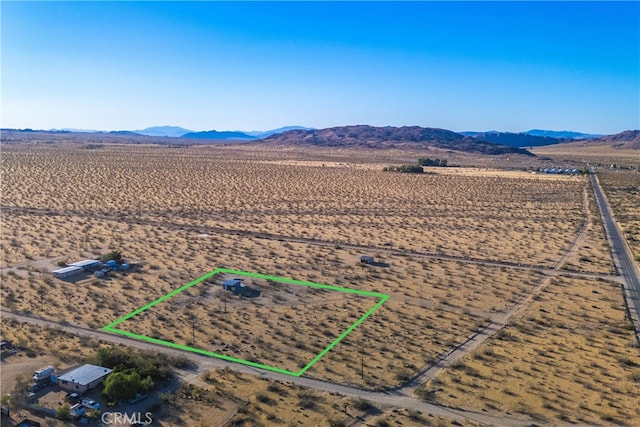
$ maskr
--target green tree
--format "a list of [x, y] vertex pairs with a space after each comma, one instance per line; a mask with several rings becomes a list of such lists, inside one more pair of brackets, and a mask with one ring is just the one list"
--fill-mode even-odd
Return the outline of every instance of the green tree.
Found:
[[427, 157], [428, 158], [421, 158], [418, 160], [418, 164], [422, 166], [442, 167], [446, 167], [448, 166], [447, 161], [447, 159], [431, 159]]
[[100, 261], [103, 262], [114, 260], [118, 262], [122, 261], [122, 255], [121, 251], [116, 249], [106, 254], [104, 254], [100, 257]]
[[422, 167], [418, 165], [392, 165], [383, 168], [383, 171], [389, 172], [412, 173], [422, 173], [424, 172]]
[[97, 365], [109, 367], [115, 370], [123, 370], [132, 367], [131, 353], [127, 352], [115, 347], [103, 347], [98, 350], [96, 357]]
[[69, 418], [70, 412], [70, 406], [66, 403], [56, 409], [56, 418], [60, 419], [61, 420], [66, 420]]
[[29, 393], [30, 389], [29, 384], [21, 374], [16, 379], [16, 384], [13, 391], [10, 395], [8, 399], [8, 403], [10, 408], [15, 410], [23, 408], [27, 406], [29, 397]]
[[100, 410], [98, 409], [89, 409], [86, 411], [86, 415], [88, 419], [93, 420], [97, 420], [100, 416]]
[[115, 402], [128, 399], [133, 397], [140, 392], [146, 392], [152, 389], [154, 384], [152, 378], [148, 376], [143, 380], [137, 370], [127, 370], [113, 373], [106, 379], [103, 393]]
[[156, 381], [168, 378], [171, 374], [170, 365], [173, 364], [177, 367], [189, 367], [189, 359], [177, 358], [170, 358], [161, 353], [155, 353], [147, 351], [132, 351], [117, 347], [110, 346], [100, 348], [97, 353], [94, 359], [95, 364], [111, 368], [115, 371], [122, 371], [134, 369], [143, 377], [150, 376], [152, 380]]

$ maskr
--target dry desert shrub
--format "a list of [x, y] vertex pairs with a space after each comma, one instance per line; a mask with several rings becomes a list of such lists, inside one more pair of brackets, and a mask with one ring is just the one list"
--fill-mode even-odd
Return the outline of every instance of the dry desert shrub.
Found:
[[628, 170], [612, 170], [600, 169], [597, 174], [600, 183], [605, 193], [616, 220], [628, 243], [634, 254], [636, 261], [640, 261], [640, 172]]
[[424, 396], [448, 405], [480, 409], [521, 412], [541, 417], [555, 423], [560, 421], [582, 424], [598, 424], [603, 422], [621, 425], [636, 425], [640, 417], [637, 404], [640, 394], [637, 379], [640, 375], [638, 352], [630, 323], [625, 317], [619, 286], [603, 281], [572, 278], [557, 278], [525, 311], [522, 316], [462, 361], [458, 363], [422, 390]]
[[[328, 167], [264, 163], [232, 156], [226, 157], [219, 152], [187, 149], [174, 153], [161, 148], [131, 148], [115, 146], [98, 150], [35, 148], [27, 150], [12, 145], [3, 152], [2, 165], [5, 175], [2, 205], [8, 213], [29, 210], [30, 215], [57, 215], [109, 219], [115, 221], [181, 225], [185, 227], [221, 228], [379, 247], [388, 247], [518, 262], [549, 265], [570, 241], [579, 228], [582, 215], [581, 191], [587, 181], [578, 179], [543, 179], [534, 176], [484, 175], [439, 175], [411, 176], [351, 167]], [[50, 243], [41, 250], [26, 248], [21, 252], [35, 258], [44, 257]], [[12, 260], [20, 256], [9, 252]]]
[[544, 158], [550, 159], [556, 165], [562, 165], [566, 162], [571, 162], [576, 165], [583, 166], [587, 164], [608, 167], [613, 164], [625, 167], [633, 167], [637, 168], [640, 164], [640, 150], [634, 149], [623, 149], [605, 144], [595, 144], [591, 141], [583, 141], [569, 144], [561, 144], [534, 148], [530, 151]]
[[585, 195], [587, 198], [585, 202], [587, 211], [586, 215], [583, 235], [579, 244], [572, 253], [568, 254], [567, 258], [561, 268], [585, 272], [607, 274], [614, 274], [615, 272], [602, 220], [595, 198], [593, 191], [589, 190], [585, 190]]
[[[66, 145], [21, 147], [13, 145], [3, 150], [2, 237], [3, 276], [2, 299], [10, 308], [97, 328], [219, 267], [385, 293], [392, 298], [309, 370], [306, 375], [376, 388], [397, 386], [488, 323], [492, 316], [512, 307], [541, 280], [541, 273], [530, 266], [551, 267], [567, 251], [585, 222], [584, 190], [589, 187], [585, 177], [538, 176], [519, 172], [463, 169], [418, 177], [381, 172], [377, 156], [355, 162], [327, 153], [301, 163], [299, 153], [242, 149], [137, 147], [110, 145], [98, 150], [83, 150]], [[220, 321], [221, 302], [201, 288], [194, 288], [175, 317], [161, 310], [141, 316], [135, 326], [141, 332], [186, 343], [193, 340], [220, 351], [222, 342], [237, 356], [297, 369], [373, 305], [369, 300], [331, 296], [324, 308], [311, 297], [292, 309], [286, 288], [257, 304], [233, 300], [228, 306], [236, 310], [228, 322]], [[57, 262], [95, 256], [119, 248], [128, 260], [142, 262], [142, 268], [101, 280], [82, 278], [74, 282], [55, 280], [39, 271], [55, 269]], [[386, 266], [362, 266], [357, 262], [364, 251], [384, 261]], [[597, 271], [606, 264], [598, 250], [584, 254], [594, 258]], [[440, 253], [458, 258], [453, 260], [432, 258]], [[194, 313], [200, 323], [195, 329], [191, 323]], [[238, 328], [244, 335], [232, 334]]]

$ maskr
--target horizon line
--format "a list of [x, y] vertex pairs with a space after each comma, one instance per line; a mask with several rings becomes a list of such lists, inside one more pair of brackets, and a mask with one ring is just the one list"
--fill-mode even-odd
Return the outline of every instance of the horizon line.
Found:
[[1, 127], [0, 131], [19, 131], [73, 133], [104, 133], [127, 132], [135, 133], [141, 136], [150, 136], [138, 132], [156, 128], [179, 128], [191, 133], [214, 132], [234, 132], [250, 134], [253, 133], [265, 133], [290, 127], [301, 128], [297, 130], [319, 130], [344, 127], [363, 126], [370, 126], [376, 128], [392, 128], [415, 127], [446, 130], [458, 133], [478, 132], [479, 133], [502, 133], [525, 134], [529, 132], [536, 131], [564, 133], [576, 133], [584, 135], [601, 136], [607, 136], [630, 131], [640, 130], [631, 128], [621, 130], [613, 133], [601, 132], [585, 132], [577, 130], [567, 129], [546, 129], [542, 127], [533, 127], [529, 129], [520, 131], [489, 129], [487, 130], [454, 130], [443, 127], [435, 126], [409, 125], [396, 126], [392, 125], [379, 126], [366, 124], [351, 124], [347, 125], [330, 126], [318, 128], [300, 125], [287, 125], [265, 130], [245, 130], [237, 129], [233, 130], [225, 129], [210, 129], [196, 130], [183, 127], [179, 125], [155, 125], [133, 130], [129, 129], [96, 129], [65, 127], [48, 129], [27, 127], [22, 128], [16, 127]]

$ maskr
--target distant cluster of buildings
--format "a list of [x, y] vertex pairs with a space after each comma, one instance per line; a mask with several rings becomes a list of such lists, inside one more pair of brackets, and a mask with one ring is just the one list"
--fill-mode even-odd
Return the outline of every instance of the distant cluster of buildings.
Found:
[[567, 168], [566, 169], [560, 168], [541, 168], [540, 167], [539, 172], [543, 173], [552, 174], [563, 174], [574, 175], [583, 173], [578, 169], [574, 168], [573, 169]]
[[94, 259], [88, 259], [68, 264], [64, 267], [57, 269], [52, 272], [53, 276], [60, 279], [66, 279], [84, 272], [92, 273], [97, 277], [104, 277], [110, 270], [124, 270], [129, 269], [129, 265], [125, 263], [118, 264], [115, 260], [108, 261], [104, 263]]

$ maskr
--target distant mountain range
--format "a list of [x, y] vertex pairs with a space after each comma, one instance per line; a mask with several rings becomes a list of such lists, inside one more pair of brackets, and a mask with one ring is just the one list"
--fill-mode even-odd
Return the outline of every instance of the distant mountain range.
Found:
[[175, 126], [155, 126], [132, 132], [142, 135], [161, 137], [171, 137], [197, 139], [228, 140], [250, 140], [261, 139], [279, 133], [290, 130], [303, 129], [311, 129], [299, 126], [288, 126], [276, 129], [265, 131], [219, 131], [215, 130], [201, 131], [195, 131]]
[[223, 131], [209, 130], [211, 131], [192, 132], [181, 135], [180, 138], [193, 139], [223, 140], [254, 140], [258, 138], [239, 131]]
[[[54, 129], [50, 131], [59, 132], [106, 133], [117, 135], [142, 135], [154, 137], [162, 137], [207, 140], [242, 140], [246, 141], [263, 139], [289, 131], [313, 131], [317, 129], [299, 126], [288, 126], [265, 131], [243, 131], [239, 130], [231, 131], [220, 131], [216, 130], [196, 131], [176, 126], [154, 126], [139, 130], [121, 130], [109, 132], [85, 129], [74, 129], [70, 128], [60, 129]], [[534, 129], [518, 133], [495, 131], [487, 131], [483, 132], [473, 131], [457, 132], [457, 134], [488, 142], [522, 148], [549, 145], [585, 139], [596, 139], [604, 136], [571, 131], [558, 131]], [[419, 128], [417, 127], [403, 127], [402, 129]], [[434, 128], [421, 128], [425, 130]], [[341, 128], [348, 128], [348, 125]], [[339, 127], [331, 129], [339, 129]]]
[[476, 132], [454, 132], [449, 130], [414, 126], [396, 127], [377, 127], [365, 125], [335, 127], [324, 129], [315, 129], [298, 126], [289, 126], [267, 131], [221, 131], [213, 130], [197, 132], [176, 126], [157, 126], [135, 131], [122, 130], [116, 131], [98, 131], [83, 129], [54, 129], [47, 131], [27, 129], [20, 130], [2, 129], [2, 133], [13, 132], [26, 133], [33, 132], [63, 135], [81, 135], [85, 133], [123, 138], [164, 138], [154, 142], [164, 144], [175, 140], [190, 140], [189, 144], [205, 144], [218, 141], [263, 141], [268, 144], [311, 145], [333, 147], [406, 148], [420, 149], [432, 147], [450, 150], [489, 154], [531, 154], [523, 148], [566, 143], [583, 146], [598, 144], [610, 145], [616, 148], [640, 149], [640, 130], [625, 131], [614, 135], [594, 135], [571, 131], [555, 131], [534, 129], [526, 132], [517, 133], [496, 131]]
[[594, 142], [607, 143], [613, 143], [614, 148], [633, 149], [640, 149], [640, 130], [629, 130], [613, 135], [604, 136], [600, 138], [593, 140]]
[[461, 134], [474, 138], [491, 142], [501, 144], [517, 147], [529, 147], [558, 144], [567, 140], [548, 136], [538, 136], [525, 133], [516, 133], [504, 132], [490, 131], [488, 132], [462, 132]]
[[461, 134], [491, 142], [508, 145], [516, 147], [530, 147], [550, 145], [573, 141], [577, 139], [581, 140], [598, 138], [603, 135], [596, 135], [570, 131], [555, 131], [534, 129], [529, 131], [517, 133], [493, 131], [481, 132], [460, 132]]
[[[215, 130], [201, 131], [197, 131], [191, 130], [177, 126], [152, 126], [144, 129], [131, 131], [129, 130], [104, 131], [88, 129], [76, 129], [72, 128], [52, 129], [44, 132], [69, 133], [98, 133], [118, 135], [139, 135], [155, 137], [185, 138], [194, 139], [229, 140], [252, 140], [261, 139], [279, 133], [290, 130], [295, 130], [299, 129], [304, 130], [313, 129], [300, 126], [288, 126], [265, 131], [219, 131]], [[34, 131], [31, 129], [24, 129], [27, 131]]]
[[545, 130], [533, 129], [522, 133], [531, 135], [536, 136], [545, 137], [549, 137], [561, 139], [590, 139], [597, 138], [603, 136], [599, 134], [587, 134], [578, 132], [570, 131], [559, 131]]
[[519, 148], [502, 144], [498, 144], [467, 136], [449, 130], [434, 128], [425, 128], [416, 126], [400, 127], [376, 127], [365, 125], [355, 125], [316, 130], [292, 130], [273, 135], [262, 140], [264, 143], [277, 144], [301, 144], [330, 147], [355, 147], [382, 148], [402, 148], [425, 149], [431, 147], [443, 149], [493, 155], [502, 154], [516, 154], [533, 155], [526, 150]]
[[304, 127], [300, 126], [287, 126], [271, 130], [265, 131], [255, 131], [245, 132], [245, 133], [254, 137], [258, 139], [262, 139], [270, 136], [276, 134], [292, 130], [313, 130], [313, 128]]
[[155, 126], [153, 127], [148, 127], [144, 129], [131, 132], [142, 135], [160, 137], [181, 137], [186, 134], [195, 132], [181, 127], [175, 126]]

